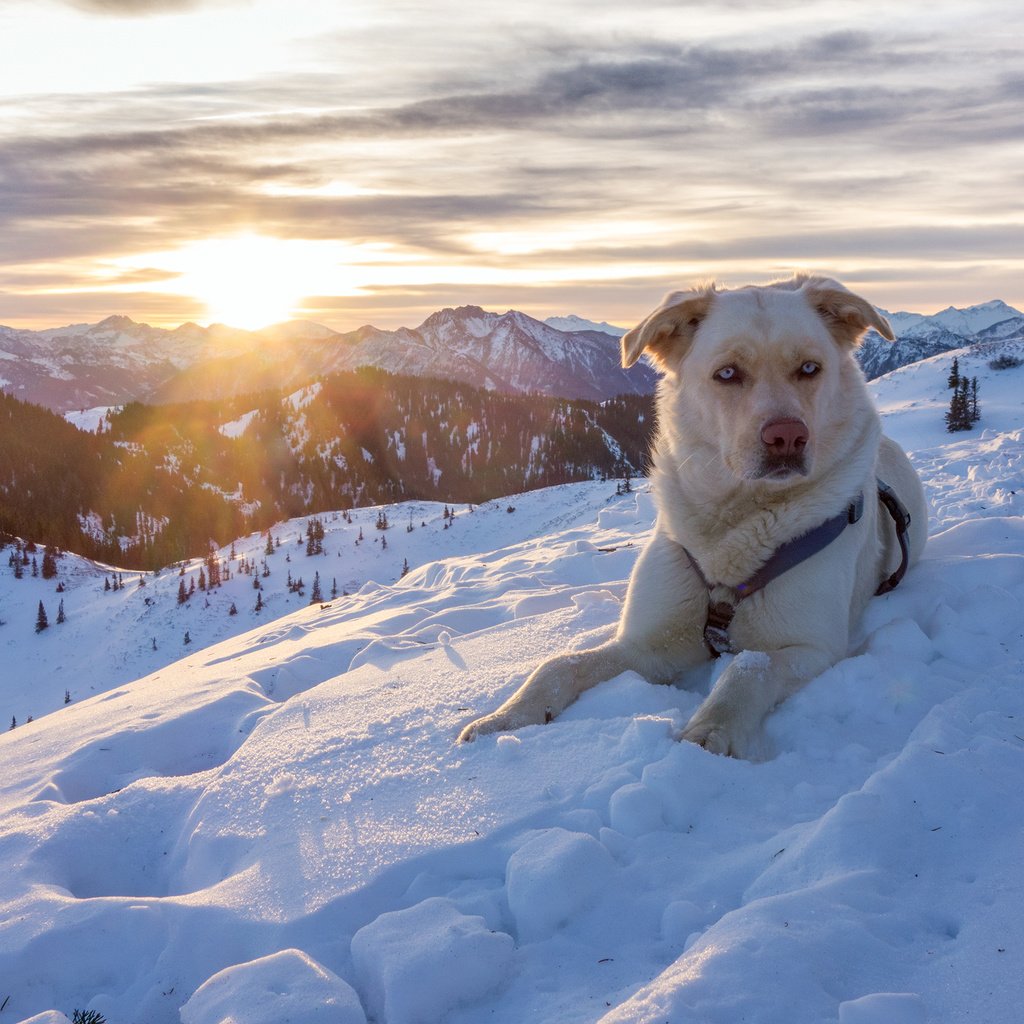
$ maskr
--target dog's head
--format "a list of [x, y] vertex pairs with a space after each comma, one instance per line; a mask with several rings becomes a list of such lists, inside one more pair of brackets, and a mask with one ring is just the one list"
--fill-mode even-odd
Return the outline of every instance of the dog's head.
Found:
[[867, 402], [863, 379], [851, 355], [869, 327], [893, 341], [891, 327], [870, 304], [832, 279], [800, 276], [765, 286], [720, 291], [711, 285], [669, 295], [659, 308], [622, 338], [622, 362], [629, 367], [646, 351], [663, 372], [661, 429], [685, 447], [710, 449], [718, 455], [717, 467], [736, 481], [783, 485], [813, 475], [816, 468], [840, 457], [849, 448], [843, 432], [853, 429], [853, 410]]

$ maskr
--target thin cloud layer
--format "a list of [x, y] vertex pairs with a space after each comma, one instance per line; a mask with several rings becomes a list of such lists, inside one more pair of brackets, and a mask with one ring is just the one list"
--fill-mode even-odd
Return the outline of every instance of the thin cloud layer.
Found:
[[[334, 327], [349, 328], [370, 310], [383, 326], [397, 326], [409, 312], [461, 301], [522, 306], [537, 314], [578, 311], [598, 319], [632, 321], [668, 288], [697, 275], [745, 281], [809, 266], [880, 286], [870, 297], [891, 308], [921, 308], [1001, 297], [1020, 304], [1019, 217], [1022, 82], [1010, 40], [1023, 17], [994, 1], [964, 20], [953, 6], [915, 4], [884, 20], [874, 5], [750, 6], [644, 4], [627, 19], [570, 2], [523, 7], [508, 17], [487, 6], [449, 3], [429, 18], [416, 4], [309, 5], [294, 31], [278, 0], [255, 0], [243, 6], [146, 0], [80, 0], [48, 10], [49, 23], [68, 18], [86, 34], [102, 22], [134, 59], [103, 88], [93, 87], [87, 60], [75, 89], [29, 90], [10, 80], [0, 90], [0, 191], [0, 321], [34, 327], [60, 322], [77, 298], [84, 314], [101, 308], [163, 323], [203, 317], [194, 297], [178, 318], [165, 301], [191, 298], [175, 294], [170, 254], [207, 239], [249, 236], [338, 244], [338, 278], [356, 282], [332, 295], [313, 287], [296, 315], [322, 314]], [[186, 40], [206, 32], [194, 73], [156, 49], [163, 34]], [[250, 49], [219, 69], [210, 36], [244, 31]], [[40, 19], [35, 39], [39, 61], [47, 61], [47, 19]]]

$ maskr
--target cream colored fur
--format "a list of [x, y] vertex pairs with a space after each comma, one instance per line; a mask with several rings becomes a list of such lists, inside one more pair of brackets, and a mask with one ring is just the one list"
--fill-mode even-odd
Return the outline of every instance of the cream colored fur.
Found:
[[[864, 516], [829, 546], [739, 604], [730, 631], [734, 649], [761, 653], [734, 658], [679, 737], [716, 752], [745, 758], [756, 748], [761, 724], [774, 707], [847, 654], [850, 632], [878, 585], [900, 562], [894, 527], [875, 499], [877, 477], [891, 485], [911, 513], [911, 562], [917, 559], [925, 542], [927, 513], [921, 484], [903, 452], [881, 433], [881, 424], [852, 353], [869, 326], [892, 340], [890, 327], [867, 302], [829, 279], [802, 276], [765, 286], [718, 291], [713, 285], [674, 294], [621, 341], [625, 366], [646, 352], [662, 370], [651, 482], [659, 513], [653, 537], [634, 567], [616, 636], [598, 648], [545, 661], [499, 709], [465, 727], [460, 739], [550, 721], [587, 689], [630, 669], [655, 682], [669, 683], [710, 657], [702, 638], [709, 594], [682, 550], [689, 549], [710, 581], [732, 587], [749, 578], [779, 546], [842, 511], [859, 492], [865, 495]], [[765, 424], [784, 419], [803, 421], [809, 435], [800, 470], [766, 472], [761, 433]], [[719, 379], [722, 368], [733, 368], [741, 381]]]

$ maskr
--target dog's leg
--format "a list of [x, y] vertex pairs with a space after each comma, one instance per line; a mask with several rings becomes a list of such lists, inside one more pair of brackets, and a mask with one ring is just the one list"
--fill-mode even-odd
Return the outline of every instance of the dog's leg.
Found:
[[795, 645], [770, 652], [744, 651], [738, 655], [723, 673], [708, 696], [681, 732], [680, 738], [701, 745], [711, 752], [742, 758], [749, 756], [763, 721], [770, 711], [837, 661], [835, 652], [808, 645]]
[[494, 712], [471, 723], [460, 734], [460, 742], [470, 741], [483, 734], [520, 728], [529, 725], [545, 723], [554, 718], [586, 690], [627, 670], [631, 665], [616, 640], [591, 650], [556, 656], [541, 664], [512, 696]]
[[707, 659], [695, 610], [702, 608], [703, 590], [681, 548], [664, 535], [656, 532], [634, 568], [617, 637], [595, 649], [553, 657], [541, 664], [500, 708], [465, 727], [459, 737], [461, 742], [471, 741], [479, 735], [549, 722], [589, 688], [631, 669], [653, 682], [667, 683], [684, 670]]

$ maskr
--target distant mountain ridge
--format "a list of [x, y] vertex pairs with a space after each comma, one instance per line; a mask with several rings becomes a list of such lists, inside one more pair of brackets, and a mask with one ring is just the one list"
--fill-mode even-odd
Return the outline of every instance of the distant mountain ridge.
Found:
[[858, 353], [858, 359], [867, 378], [874, 379], [898, 368], [944, 352], [992, 341], [1024, 341], [1024, 314], [1000, 300], [993, 301], [960, 309], [951, 306], [933, 315], [879, 310], [890, 324], [897, 340], [892, 344], [873, 331], [869, 333]]
[[[284, 387], [301, 387], [326, 374], [368, 366], [400, 374], [451, 379], [491, 390], [600, 401], [622, 393], [647, 394], [654, 390], [656, 374], [643, 360], [627, 371], [620, 366], [618, 339], [625, 329], [571, 315], [540, 321], [520, 311], [493, 312], [471, 305], [438, 310], [417, 327], [386, 330], [367, 325], [343, 334], [311, 321], [293, 321], [252, 332], [215, 324], [205, 328], [190, 322], [168, 331], [115, 314], [99, 322], [31, 332], [0, 326], [0, 390], [55, 411], [117, 405], [133, 400], [154, 403], [220, 398]], [[898, 337], [895, 345], [870, 332], [857, 357], [870, 380], [907, 364], [947, 351], [989, 341], [1024, 340], [1024, 314], [999, 299], [959, 310], [951, 306], [933, 315], [883, 311]]]

